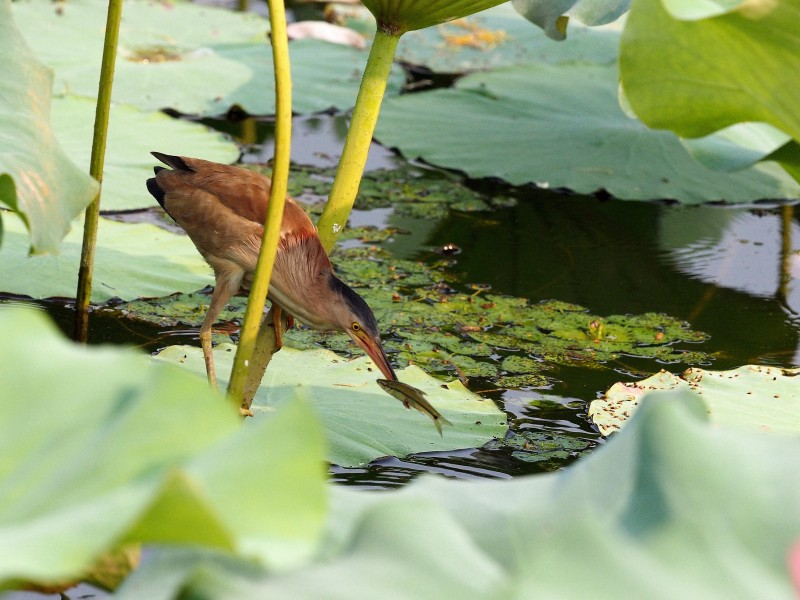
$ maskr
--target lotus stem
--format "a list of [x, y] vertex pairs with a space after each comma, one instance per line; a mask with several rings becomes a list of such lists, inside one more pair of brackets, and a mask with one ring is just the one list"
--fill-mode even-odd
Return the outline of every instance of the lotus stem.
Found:
[[276, 255], [288, 183], [292, 118], [291, 79], [285, 14], [283, 0], [269, 0], [271, 35], [275, 76], [276, 102], [275, 154], [273, 162], [272, 184], [261, 248], [250, 294], [227, 392], [230, 400], [237, 408], [249, 409], [250, 401], [244, 402], [244, 390], [252, 360]]
[[400, 36], [378, 28], [370, 52], [352, 115], [343, 151], [328, 201], [318, 224], [319, 238], [328, 253], [346, 224], [355, 201], [363, 173], [398, 41]]
[[95, 118], [91, 159], [90, 164], [90, 175], [100, 183], [96, 196], [86, 210], [85, 215], [83, 239], [76, 298], [76, 319], [74, 337], [76, 341], [85, 343], [88, 338], [88, 328], [89, 308], [92, 286], [92, 278], [100, 207], [100, 203], [112, 90], [122, 8], [122, 0], [109, 0], [100, 78]]

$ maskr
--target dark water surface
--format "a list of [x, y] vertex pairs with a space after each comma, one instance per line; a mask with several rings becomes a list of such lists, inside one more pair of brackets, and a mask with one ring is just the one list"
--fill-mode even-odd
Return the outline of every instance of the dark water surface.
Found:
[[[472, 284], [488, 284], [493, 292], [538, 300], [553, 299], [579, 304], [597, 315], [662, 312], [687, 321], [694, 328], [711, 336], [696, 349], [716, 355], [709, 368], [724, 369], [750, 363], [791, 366], [797, 363], [800, 290], [794, 275], [800, 276], [800, 227], [792, 206], [761, 207], [684, 207], [676, 204], [606, 200], [530, 188], [512, 190], [491, 182], [471, 183], [489, 197], [496, 194], [516, 197], [517, 205], [488, 212], [454, 212], [438, 222], [401, 219], [386, 209], [358, 213], [361, 222], [393, 225], [414, 231], [416, 235], [398, 237], [384, 246], [400, 255], [431, 262], [442, 258], [432, 250], [450, 242], [461, 249], [451, 268], [465, 291]], [[598, 370], [575, 367], [557, 367], [549, 373], [558, 380], [543, 389], [495, 390], [489, 381], [472, 380], [469, 387], [498, 402], [509, 413], [512, 429], [548, 440], [573, 439], [580, 448], [563, 455], [538, 455], [498, 447], [419, 455], [407, 459], [387, 458], [360, 469], [331, 468], [332, 478], [339, 483], [367, 488], [395, 487], [426, 471], [462, 478], [515, 476], [561, 468], [601, 441], [586, 417], [588, 403], [617, 381], [641, 377], [664, 368], [677, 373], [688, 366], [632, 358], [613, 369]], [[173, 343], [198, 343], [196, 330], [167, 330], [123, 319], [103, 310], [92, 317], [89, 342], [134, 345], [151, 352]], [[320, 116], [296, 118], [293, 157], [296, 162], [328, 166], [336, 163], [346, 128], [343, 117]], [[245, 161], [264, 161], [270, 157], [271, 122], [215, 123], [245, 143]], [[74, 313], [67, 304], [40, 303], [69, 335]], [[374, 145], [369, 169], [396, 165], [399, 159], [386, 149]]]

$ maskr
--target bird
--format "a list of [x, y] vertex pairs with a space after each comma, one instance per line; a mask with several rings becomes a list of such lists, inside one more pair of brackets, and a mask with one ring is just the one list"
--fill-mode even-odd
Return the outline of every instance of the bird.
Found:
[[[260, 250], [271, 186], [270, 178], [251, 170], [190, 157], [170, 155], [153, 151], [152, 155], [168, 167], [155, 166], [155, 176], [146, 181], [148, 191], [174, 221], [184, 229], [202, 256], [214, 271], [215, 283], [208, 310], [199, 332], [209, 384], [217, 387], [211, 340], [212, 326], [232, 296], [251, 283]], [[273, 303], [277, 347], [282, 347], [281, 314], [284, 310], [291, 320], [292, 315], [312, 329], [344, 331], [370, 357], [386, 379], [396, 381], [397, 377], [382, 346], [378, 325], [373, 312], [363, 298], [337, 277], [312, 221], [296, 201], [287, 195], [281, 224], [280, 237], [267, 297]]]

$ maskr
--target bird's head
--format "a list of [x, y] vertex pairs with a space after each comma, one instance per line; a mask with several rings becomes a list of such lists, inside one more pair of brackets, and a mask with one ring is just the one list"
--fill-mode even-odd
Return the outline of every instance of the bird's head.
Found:
[[378, 367], [386, 379], [397, 380], [397, 376], [394, 372], [382, 347], [376, 319], [372, 311], [363, 298], [332, 274], [329, 281], [337, 300], [331, 307], [333, 317], [338, 328], [344, 331], [359, 345]]

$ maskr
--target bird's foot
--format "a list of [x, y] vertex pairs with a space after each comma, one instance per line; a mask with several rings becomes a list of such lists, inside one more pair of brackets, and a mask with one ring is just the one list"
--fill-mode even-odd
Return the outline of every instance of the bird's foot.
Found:
[[248, 408], [242, 407], [241, 406], [239, 410], [240, 412], [240, 416], [245, 417], [243, 418], [250, 417], [254, 417], [254, 414], [252, 410]]

